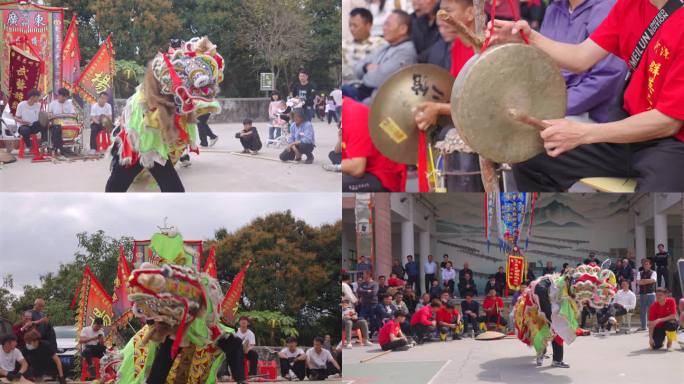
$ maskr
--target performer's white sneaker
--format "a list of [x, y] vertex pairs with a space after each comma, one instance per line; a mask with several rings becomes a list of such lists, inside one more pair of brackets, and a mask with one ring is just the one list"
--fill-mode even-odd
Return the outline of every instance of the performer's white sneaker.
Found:
[[552, 367], [568, 368], [571, 367], [567, 364], [561, 361], [562, 362], [553, 361], [552, 363]]
[[537, 367], [542, 366], [543, 358], [544, 360], [544, 356], [543, 354], [536, 357], [536, 365], [539, 366]]
[[216, 137], [209, 140], [209, 147], [213, 147], [215, 145], [219, 138], [217, 135]]

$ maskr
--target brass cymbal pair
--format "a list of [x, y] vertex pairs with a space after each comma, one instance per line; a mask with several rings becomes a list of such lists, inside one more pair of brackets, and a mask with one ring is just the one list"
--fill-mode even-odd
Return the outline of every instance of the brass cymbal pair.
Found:
[[567, 94], [565, 82], [558, 67], [550, 57], [537, 48], [522, 44], [504, 44], [491, 47], [483, 53], [474, 55], [464, 66], [455, 80], [447, 70], [431, 64], [420, 64], [407, 67], [393, 74], [379, 89], [372, 103], [369, 124], [370, 136], [378, 150], [387, 157], [399, 163], [416, 164], [418, 155], [418, 129], [415, 122], [414, 109], [420, 102], [431, 101], [451, 104], [451, 119], [445, 117], [437, 125], [446, 125], [452, 120], [462, 140], [471, 148], [485, 158], [500, 163], [519, 163], [544, 152], [543, 143], [539, 133], [545, 126], [540, 120], [563, 118], [566, 112]]

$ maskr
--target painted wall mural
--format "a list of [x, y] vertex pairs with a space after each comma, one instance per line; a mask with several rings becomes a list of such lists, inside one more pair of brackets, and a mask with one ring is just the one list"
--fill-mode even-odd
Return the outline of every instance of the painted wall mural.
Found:
[[[552, 261], [557, 270], [566, 262], [573, 266], [580, 262], [593, 250], [601, 261], [606, 258], [624, 257], [633, 242], [633, 233], [628, 215], [628, 196], [616, 194], [579, 194], [541, 193], [536, 203], [533, 226], [527, 247], [523, 252], [529, 262], [534, 262], [534, 272], [538, 277], [547, 261]], [[438, 211], [435, 260], [441, 261], [441, 256], [447, 253], [457, 269], [461, 269], [465, 260], [469, 261], [470, 267], [476, 274], [475, 278], [479, 289], [483, 289], [487, 276], [496, 272], [497, 268], [505, 265], [506, 255], [499, 247], [498, 242], [494, 238], [489, 245], [484, 236], [484, 194], [460, 194], [458, 200], [448, 195], [431, 194], [429, 198], [437, 207]], [[520, 245], [524, 248], [524, 240]]]

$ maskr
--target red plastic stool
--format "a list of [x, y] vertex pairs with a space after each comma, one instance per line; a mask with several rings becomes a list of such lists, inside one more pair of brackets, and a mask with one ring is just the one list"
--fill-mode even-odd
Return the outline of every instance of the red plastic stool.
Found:
[[244, 368], [245, 378], [247, 378], [249, 377], [249, 373], [250, 363], [248, 359], [247, 360], [247, 355], [244, 355], [244, 364], [243, 362]]
[[[88, 368], [88, 364], [87, 359], [83, 358], [81, 360], [82, 369], [81, 376], [81, 381], [85, 381], [89, 379]], [[93, 364], [95, 368], [96, 375], [95, 379], [98, 380], [100, 379], [100, 359], [98, 358], [92, 358]]]
[[259, 381], [271, 382], [276, 381], [278, 373], [278, 369], [277, 365], [276, 360], [266, 361], [258, 360], [258, 367], [257, 372], [259, 377]]

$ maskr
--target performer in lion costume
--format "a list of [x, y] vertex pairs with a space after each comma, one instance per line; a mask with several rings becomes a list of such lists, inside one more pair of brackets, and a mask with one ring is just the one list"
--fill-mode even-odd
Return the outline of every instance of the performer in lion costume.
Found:
[[180, 233], [156, 233], [152, 238], [150, 247], [154, 252], [154, 259], [152, 263], [147, 262], [131, 272], [128, 283], [128, 297], [132, 304], [132, 313], [146, 324], [126, 345], [120, 352], [106, 356], [102, 362], [103, 378], [106, 383], [134, 384], [211, 384], [216, 382], [217, 372], [225, 358], [234, 380], [239, 383], [245, 382], [242, 341], [234, 335], [234, 330], [222, 324], [220, 303], [223, 296], [217, 280], [191, 267], [191, 259], [184, 247]]
[[208, 113], [220, 113], [220, 105], [216, 99], [223, 78], [224, 60], [206, 36], [185, 42], [178, 48], [171, 48], [165, 53], [159, 53], [150, 62], [146, 71], [143, 84], [138, 86], [134, 95], [129, 98], [119, 120], [119, 125], [113, 132], [113, 143], [109, 151], [112, 157], [111, 174], [106, 185], [106, 192], [126, 192], [139, 173], [146, 169], [152, 174], [162, 192], [184, 192], [184, 187], [174, 167], [185, 149], [197, 150], [196, 142], [197, 132], [196, 117]]
[[575, 269], [570, 269], [563, 274], [545, 275], [533, 281], [523, 292], [514, 305], [514, 312], [515, 324], [518, 338], [526, 344], [535, 348], [537, 356], [537, 366], [541, 366], [548, 343], [552, 342], [553, 356], [552, 366], [566, 368], [570, 366], [563, 361], [563, 342], [572, 343], [575, 338], [578, 327], [577, 316], [583, 305], [588, 305], [599, 310], [610, 303], [616, 292], [616, 280], [612, 271], [592, 264], [579, 266]]

